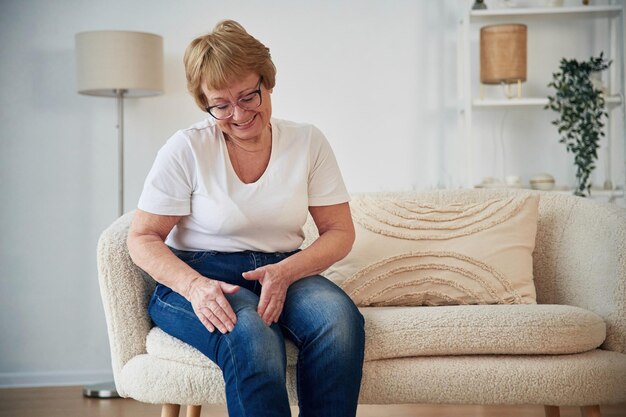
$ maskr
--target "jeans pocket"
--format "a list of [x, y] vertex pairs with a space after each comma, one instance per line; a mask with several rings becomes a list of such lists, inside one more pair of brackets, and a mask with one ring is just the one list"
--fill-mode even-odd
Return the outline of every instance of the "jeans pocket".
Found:
[[177, 249], [170, 247], [170, 249], [174, 255], [189, 265], [197, 264], [205, 260], [209, 257], [215, 256], [220, 253], [217, 251], [186, 251]]
[[177, 293], [165, 286], [159, 285], [155, 291], [150, 301], [148, 310], [154, 322], [158, 323], [163, 321], [164, 319], [171, 320], [178, 316], [183, 316], [188, 318], [197, 319], [191, 303]]

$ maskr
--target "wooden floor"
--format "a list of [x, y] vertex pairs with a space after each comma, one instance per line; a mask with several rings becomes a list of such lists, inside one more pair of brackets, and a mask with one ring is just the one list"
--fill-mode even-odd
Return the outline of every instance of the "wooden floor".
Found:
[[[44, 388], [32, 388], [0, 389], [0, 417], [160, 417], [160, 406], [140, 403], [129, 399], [118, 399], [108, 400], [83, 398], [82, 387], [48, 387]], [[358, 410], [357, 417], [527, 417], [544, 417], [543, 406], [470, 406], [428, 405], [361, 405]], [[626, 417], [626, 404], [601, 407], [602, 417]], [[201, 417], [227, 417], [225, 406], [203, 406]], [[562, 407], [560, 417], [580, 417], [579, 409], [574, 407]], [[292, 407], [292, 415], [297, 416], [297, 407]], [[181, 409], [181, 417], [185, 414]]]

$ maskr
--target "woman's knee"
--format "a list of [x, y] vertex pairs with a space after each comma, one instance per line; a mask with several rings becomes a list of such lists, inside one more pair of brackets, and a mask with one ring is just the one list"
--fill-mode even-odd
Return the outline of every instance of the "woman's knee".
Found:
[[325, 322], [329, 328], [327, 332], [332, 339], [332, 342], [338, 350], [343, 352], [348, 355], [355, 355], [363, 351], [365, 339], [364, 319], [357, 307], [353, 304], [351, 300], [341, 297], [337, 297], [334, 301], [333, 306], [328, 310]]
[[255, 308], [251, 307], [244, 307], [236, 311], [237, 321], [232, 331], [224, 335], [218, 353], [219, 366], [233, 365], [239, 367], [244, 367], [246, 372], [254, 374], [276, 374], [283, 378], [286, 370], [286, 359], [284, 339], [279, 327], [275, 324], [269, 327], [262, 321]]
[[300, 286], [293, 291], [293, 304], [296, 308], [288, 313], [291, 317], [287, 320], [294, 322], [307, 323], [308, 330], [315, 333], [319, 336], [324, 335], [328, 338], [339, 348], [344, 347], [347, 351], [362, 350], [364, 345], [364, 318], [351, 299], [336, 285], [322, 276], [316, 276], [303, 279]]

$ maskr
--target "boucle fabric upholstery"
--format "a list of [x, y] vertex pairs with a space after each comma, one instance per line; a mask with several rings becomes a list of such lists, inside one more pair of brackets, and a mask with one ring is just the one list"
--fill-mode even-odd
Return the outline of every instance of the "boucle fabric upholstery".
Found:
[[496, 306], [448, 306], [415, 308], [411, 307], [368, 307], [360, 309], [366, 321], [365, 361], [402, 357], [478, 354], [566, 354], [589, 351], [601, 345], [605, 337], [605, 324], [599, 316], [589, 311], [574, 307], [559, 305], [500, 305]]
[[[590, 322], [589, 346], [597, 343], [601, 335], [593, 324], [594, 315], [601, 317], [606, 325], [606, 337], [600, 348], [581, 353], [559, 355], [527, 354], [488, 355], [484, 354], [398, 357], [366, 361], [360, 402], [367, 403], [442, 403], [584, 405], [626, 402], [626, 226], [626, 214], [622, 208], [571, 196], [539, 192], [540, 197], [538, 225], [533, 263], [538, 305], [437, 307], [409, 307], [416, 310], [464, 308], [488, 309], [505, 307], [552, 308], [546, 304], [578, 307], [596, 314], [583, 317]], [[98, 264], [100, 284], [110, 341], [114, 376], [119, 394], [154, 403], [207, 404], [224, 402], [223, 380], [218, 369], [183, 362], [163, 359], [147, 352], [146, 341], [152, 326], [146, 308], [155, 282], [145, 279], [128, 255], [125, 239], [132, 212], [119, 219], [103, 232], [98, 245]], [[508, 190], [460, 190], [408, 194], [432, 204], [477, 202], [514, 194]], [[371, 339], [384, 336], [380, 331], [394, 320], [385, 322], [385, 313], [381, 311], [376, 318], [365, 319]], [[368, 358], [383, 356], [395, 350], [382, 342], [368, 346]], [[288, 389], [294, 401], [294, 368], [289, 366]], [[316, 237], [310, 222], [307, 226], [307, 245]], [[515, 314], [515, 318], [533, 324], [535, 318]], [[485, 325], [498, 317], [488, 315]], [[561, 318], [551, 323], [558, 329]], [[387, 192], [386, 197], [404, 194]], [[409, 333], [404, 340], [414, 338]], [[464, 344], [459, 335], [459, 346]], [[510, 313], [504, 320], [511, 320]]]
[[[500, 305], [496, 306], [445, 306], [425, 308], [399, 307], [365, 307], [360, 309], [365, 319], [365, 361], [403, 357], [478, 354], [567, 354], [585, 352], [599, 347], [605, 339], [605, 324], [601, 317], [589, 311], [575, 307], [559, 305]], [[149, 333], [147, 339], [147, 352], [156, 357], [197, 366], [216, 367], [213, 363], [197, 350], [155, 327]], [[296, 365], [298, 349], [288, 340], [286, 346], [288, 365]]]
[[[190, 365], [219, 369], [219, 367], [206, 357], [199, 350], [166, 333], [158, 327], [154, 327], [149, 333], [147, 337], [146, 350], [148, 354], [161, 359], [165, 359]], [[297, 361], [298, 349], [292, 342], [286, 340], [286, 353], [288, 365], [295, 365]]]
[[380, 404], [421, 403], [476, 404], [532, 404], [577, 406], [623, 402], [626, 398], [626, 361], [621, 353], [595, 350], [575, 355], [493, 356], [488, 355], [402, 358], [369, 362], [365, 364], [360, 399], [363, 403]]
[[[365, 362], [363, 370], [363, 377], [359, 402], [365, 404], [437, 403], [458, 404], [534, 404], [579, 406], [586, 405], [620, 403], [625, 401], [626, 363], [622, 354], [600, 350], [595, 350], [575, 355], [545, 355], [522, 356], [495, 355], [451, 356], [401, 358]], [[133, 358], [124, 368], [120, 375], [126, 395], [143, 402], [154, 403], [209, 404], [225, 403], [224, 383], [218, 368], [193, 366], [161, 359], [145, 354]], [[292, 403], [297, 404], [295, 392], [295, 366], [289, 366], [287, 375], [289, 396]]]
[[99, 282], [109, 337], [113, 373], [118, 393], [122, 396], [126, 396], [125, 384], [121, 382], [121, 370], [132, 359], [146, 352], [146, 336], [152, 327], [152, 323], [147, 311], [147, 306], [156, 284], [144, 278], [145, 274], [135, 266], [130, 257], [126, 243], [126, 238], [133, 215], [132, 211], [122, 216], [104, 231], [98, 242], [97, 255]]
[[536, 302], [532, 265], [532, 254], [535, 244], [539, 197], [535, 195], [520, 195], [489, 199], [479, 203], [434, 205], [412, 198], [377, 198], [369, 196], [354, 198], [351, 202], [352, 217], [355, 221], [356, 239], [350, 254], [335, 264], [328, 272], [329, 279], [342, 281], [341, 286], [358, 306], [395, 306], [477, 304], [527, 304]]

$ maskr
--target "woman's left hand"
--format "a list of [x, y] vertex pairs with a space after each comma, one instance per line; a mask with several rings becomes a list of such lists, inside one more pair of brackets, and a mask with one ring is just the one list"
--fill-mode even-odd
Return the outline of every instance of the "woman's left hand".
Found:
[[283, 309], [287, 291], [291, 281], [282, 273], [281, 268], [278, 264], [270, 264], [242, 274], [245, 279], [250, 280], [258, 280], [262, 287], [258, 308], [258, 312], [261, 318], [268, 326], [278, 321]]

